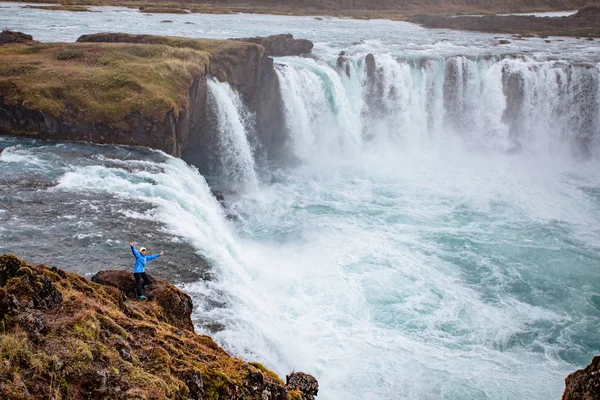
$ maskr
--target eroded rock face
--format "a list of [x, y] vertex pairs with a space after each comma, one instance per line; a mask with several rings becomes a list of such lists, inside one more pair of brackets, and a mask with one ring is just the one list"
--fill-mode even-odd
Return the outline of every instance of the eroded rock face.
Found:
[[289, 390], [299, 390], [302, 394], [302, 400], [314, 400], [314, 396], [316, 396], [318, 392], [319, 387], [318, 382], [313, 376], [305, 373], [299, 372], [295, 372], [290, 375], [286, 376], [286, 388]]
[[565, 380], [566, 387], [562, 399], [565, 400], [600, 400], [600, 356], [596, 356], [588, 366], [584, 369], [574, 372], [568, 376]]
[[297, 56], [310, 53], [315, 45], [310, 40], [304, 39], [294, 39], [293, 35], [289, 34], [282, 34], [278, 35], [274, 35], [266, 37], [240, 38], [235, 38], [230, 40], [249, 42], [259, 44], [265, 48], [267, 55], [276, 57], [283, 56]]
[[[193, 331], [194, 327], [191, 318], [193, 306], [190, 296], [165, 281], [155, 279], [148, 275], [152, 283], [143, 291], [149, 301], [155, 301], [164, 311], [164, 319], [173, 325], [183, 329]], [[137, 298], [135, 291], [135, 281], [131, 272], [119, 270], [107, 270], [96, 273], [91, 279], [93, 282], [114, 287], [118, 289], [128, 298]]]

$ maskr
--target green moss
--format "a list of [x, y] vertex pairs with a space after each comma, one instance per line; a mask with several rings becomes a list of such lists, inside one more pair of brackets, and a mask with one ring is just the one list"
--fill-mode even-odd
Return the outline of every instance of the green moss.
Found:
[[249, 364], [255, 367], [261, 371], [266, 377], [283, 386], [284, 386], [284, 384], [277, 374], [263, 366], [261, 363], [255, 362], [250, 362]]
[[112, 320], [112, 319], [100, 314], [96, 316], [100, 323], [102, 328], [105, 329], [109, 330], [110, 333], [116, 334], [124, 338], [128, 338], [128, 334], [127, 331], [120, 326]]
[[204, 384], [203, 398], [207, 400], [218, 400], [226, 395], [227, 395], [227, 387], [232, 385], [230, 378], [222, 372], [217, 370], [210, 370], [205, 372], [202, 376]]
[[301, 391], [297, 390], [288, 390], [287, 395], [287, 399], [290, 400], [303, 400], [302, 393]]
[[76, 321], [72, 329], [74, 334], [77, 335], [82, 336], [87, 339], [97, 339], [99, 334], [99, 330], [100, 325], [96, 319], [92, 317], [88, 317], [81, 320]]
[[89, 346], [84, 341], [77, 339], [70, 339], [68, 342], [68, 351], [66, 355], [69, 359], [69, 363], [68, 368], [69, 368], [76, 372], [82, 372], [88, 369], [89, 365], [94, 359], [92, 352]]

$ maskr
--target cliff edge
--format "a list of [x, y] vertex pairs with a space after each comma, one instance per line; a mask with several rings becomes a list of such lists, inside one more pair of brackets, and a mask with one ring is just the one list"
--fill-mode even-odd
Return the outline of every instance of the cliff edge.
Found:
[[283, 123], [272, 115], [279, 115], [279, 86], [271, 55], [299, 55], [312, 50], [311, 41], [294, 39], [291, 35], [277, 35], [272, 37], [229, 40], [219, 40], [110, 33], [84, 35], [75, 43], [38, 43], [28, 35], [4, 30], [0, 36], [0, 134], [59, 140], [77, 140], [99, 143], [135, 145], [158, 149], [177, 157], [187, 154], [187, 161], [200, 167], [210, 153], [208, 142], [215, 136], [206, 122], [207, 81], [211, 76], [222, 82], [227, 82], [242, 95], [250, 110], [256, 113], [257, 127], [263, 145], [268, 148], [275, 141]]
[[208, 336], [195, 334], [191, 320], [192, 302], [189, 296], [166, 282], [154, 279], [147, 289], [149, 301], [138, 301], [130, 296], [134, 281], [129, 273], [122, 271], [104, 271], [94, 276], [92, 283], [81, 276], [52, 267], [30, 265], [13, 255], [0, 256], [0, 320], [3, 329], [0, 333], [0, 399], [37, 399], [41, 398], [64, 399], [208, 399], [313, 400], [319, 385], [312, 376], [300, 373], [289, 375], [287, 387], [277, 375], [258, 363], [248, 363], [229, 355]]
[[600, 400], [600, 356], [596, 356], [586, 368], [574, 372], [565, 379], [565, 390], [563, 394], [562, 400]]

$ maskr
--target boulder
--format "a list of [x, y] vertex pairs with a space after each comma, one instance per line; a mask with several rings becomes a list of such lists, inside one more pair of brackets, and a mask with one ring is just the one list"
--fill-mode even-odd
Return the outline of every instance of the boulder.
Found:
[[[185, 293], [174, 286], [165, 281], [155, 279], [148, 275], [151, 282], [149, 286], [144, 289], [144, 293], [148, 300], [156, 302], [158, 306], [163, 307], [165, 320], [177, 327], [193, 331], [194, 329], [191, 317], [193, 306], [190, 296]], [[135, 287], [135, 281], [131, 272], [120, 270], [107, 270], [96, 273], [91, 279], [93, 282], [114, 287], [118, 289], [128, 298], [136, 298]]]
[[289, 375], [286, 375], [286, 388], [288, 391], [299, 390], [302, 394], [302, 400], [314, 400], [314, 396], [316, 396], [318, 392], [319, 387], [318, 382], [312, 375], [300, 372], [295, 372]]
[[589, 365], [585, 368], [574, 372], [565, 379], [566, 388], [563, 394], [562, 400], [600, 400], [600, 356], [595, 356]]
[[350, 77], [350, 61], [349, 56], [350, 58], [351, 54], [345, 51], [341, 51], [339, 55], [337, 61], [337, 67], [343, 69], [347, 76]]
[[32, 35], [28, 35], [21, 32], [17, 32], [5, 29], [0, 34], [0, 45], [15, 43], [28, 44], [32, 44], [34, 43]]
[[371, 79], [375, 77], [376, 68], [376, 64], [374, 55], [370, 53], [365, 57], [366, 68], [367, 72], [367, 76]]
[[279, 35], [274, 35], [266, 37], [236, 38], [230, 39], [236, 41], [249, 42], [259, 44], [265, 48], [267, 55], [276, 57], [281, 56], [298, 56], [304, 54], [311, 53], [314, 44], [310, 40], [304, 39], [294, 39], [293, 35], [289, 34], [281, 34]]

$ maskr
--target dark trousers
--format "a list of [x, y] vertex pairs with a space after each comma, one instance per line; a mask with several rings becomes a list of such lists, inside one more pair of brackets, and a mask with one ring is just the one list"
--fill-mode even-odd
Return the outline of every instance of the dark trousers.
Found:
[[142, 279], [143, 281], [143, 285], [144, 287], [150, 284], [150, 280], [146, 273], [142, 272], [143, 273], [134, 273], [134, 277], [136, 285], [136, 293], [138, 297], [143, 295], [142, 294]]

